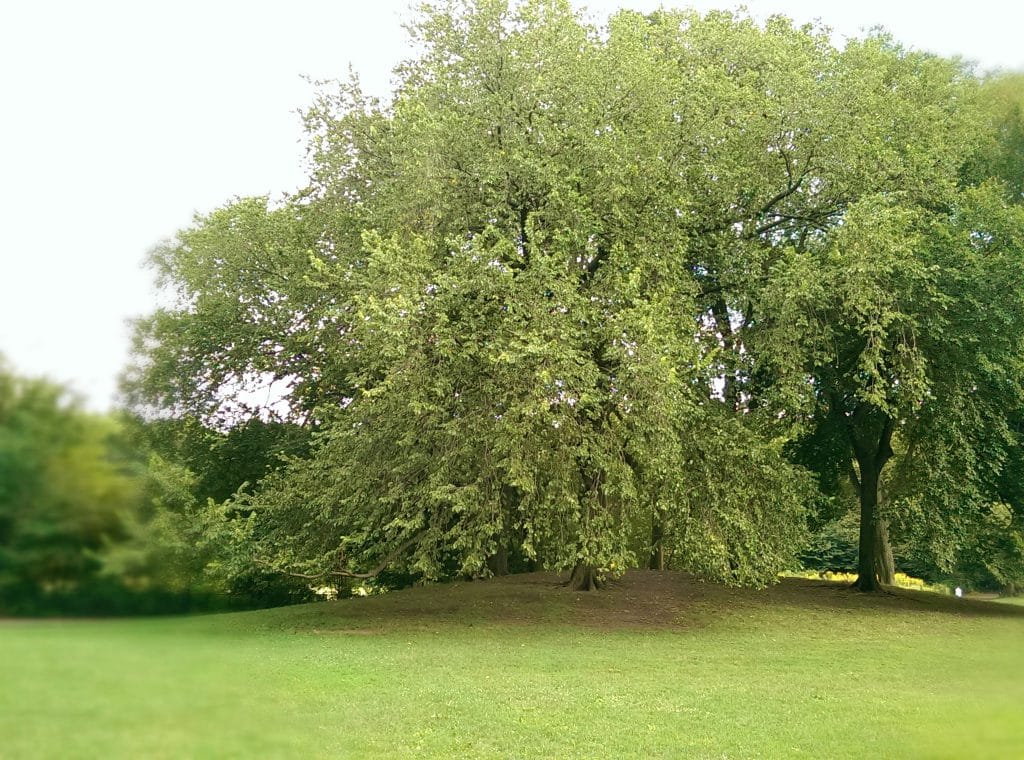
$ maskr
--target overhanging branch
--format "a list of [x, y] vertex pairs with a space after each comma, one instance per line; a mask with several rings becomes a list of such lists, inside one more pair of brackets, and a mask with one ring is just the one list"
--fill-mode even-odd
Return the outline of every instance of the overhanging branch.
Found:
[[341, 568], [337, 570], [329, 570], [313, 574], [301, 573], [280, 568], [268, 561], [256, 558], [256, 563], [288, 576], [309, 580], [320, 580], [330, 577], [348, 578], [365, 580], [374, 578], [384, 570], [395, 560], [420, 539], [425, 534], [421, 532], [410, 538], [391, 551], [375, 568], [366, 572], [355, 572]]

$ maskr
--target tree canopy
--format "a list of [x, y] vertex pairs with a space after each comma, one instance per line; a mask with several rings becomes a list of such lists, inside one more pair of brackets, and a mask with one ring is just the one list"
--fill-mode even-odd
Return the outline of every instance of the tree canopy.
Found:
[[418, 54], [396, 69], [396, 90], [386, 103], [364, 96], [356, 82], [326, 86], [308, 113], [309, 187], [280, 204], [245, 198], [206, 215], [152, 255], [174, 301], [137, 326], [137, 360], [125, 384], [137, 410], [186, 415], [223, 427], [242, 411], [286, 419], [316, 431], [312, 446], [235, 498], [230, 509], [233, 562], [311, 578], [360, 577], [390, 567], [425, 576], [503, 572], [511, 564], [568, 569], [583, 589], [636, 563], [668, 564], [732, 583], [763, 585], [789, 564], [804, 537], [808, 511], [840, 476], [856, 484], [861, 514], [861, 588], [877, 585], [876, 555], [890, 527], [918, 540], [945, 564], [1006, 506], [1004, 466], [1018, 446], [1023, 224], [1011, 179], [1015, 116], [959, 62], [906, 50], [883, 34], [835, 48], [823, 30], [725, 12], [619, 12], [601, 30], [584, 23], [566, 2], [481, 0], [426, 8], [411, 30]]

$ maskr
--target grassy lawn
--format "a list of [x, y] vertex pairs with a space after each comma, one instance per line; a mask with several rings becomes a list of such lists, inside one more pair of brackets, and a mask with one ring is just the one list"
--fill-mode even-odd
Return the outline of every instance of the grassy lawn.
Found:
[[1024, 596], [1016, 596], [1014, 597], [1003, 597], [993, 600], [1000, 603], [1020, 606], [1024, 606]]
[[1024, 757], [1024, 608], [910, 592], [867, 597], [829, 583], [790, 579], [765, 592], [729, 590], [673, 574], [635, 572], [609, 590], [590, 595], [571, 593], [543, 575], [419, 588], [370, 598], [247, 613], [192, 618], [62, 622], [0, 622], [0, 757], [665, 757], [749, 758]]

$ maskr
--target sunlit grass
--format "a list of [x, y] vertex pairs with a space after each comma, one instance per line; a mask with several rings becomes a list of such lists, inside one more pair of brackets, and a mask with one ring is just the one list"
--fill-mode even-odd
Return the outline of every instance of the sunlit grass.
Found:
[[825, 584], [791, 581], [764, 592], [740, 592], [681, 581], [658, 585], [627, 583], [595, 596], [578, 595], [552, 585], [513, 580], [418, 589], [376, 597], [233, 615], [140, 621], [1, 623], [0, 632], [0, 757], [744, 757], [1024, 757], [1024, 615], [1010, 607], [918, 594], [868, 597]]

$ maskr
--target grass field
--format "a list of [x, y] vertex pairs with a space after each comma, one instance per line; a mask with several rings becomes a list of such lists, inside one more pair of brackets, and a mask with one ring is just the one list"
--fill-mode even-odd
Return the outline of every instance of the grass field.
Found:
[[994, 600], [1000, 603], [1020, 606], [1024, 606], [1024, 596], [1018, 596], [1012, 597], [1001, 598]]
[[553, 576], [537, 575], [417, 588], [376, 597], [247, 613], [188, 618], [104, 621], [0, 622], [0, 757], [104, 758], [131, 757], [402, 757], [985, 758], [1024, 758], [1024, 608], [913, 592], [868, 596], [828, 583], [791, 579], [763, 592], [730, 590], [669, 573], [635, 572], [605, 591], [579, 595], [557, 585]]

